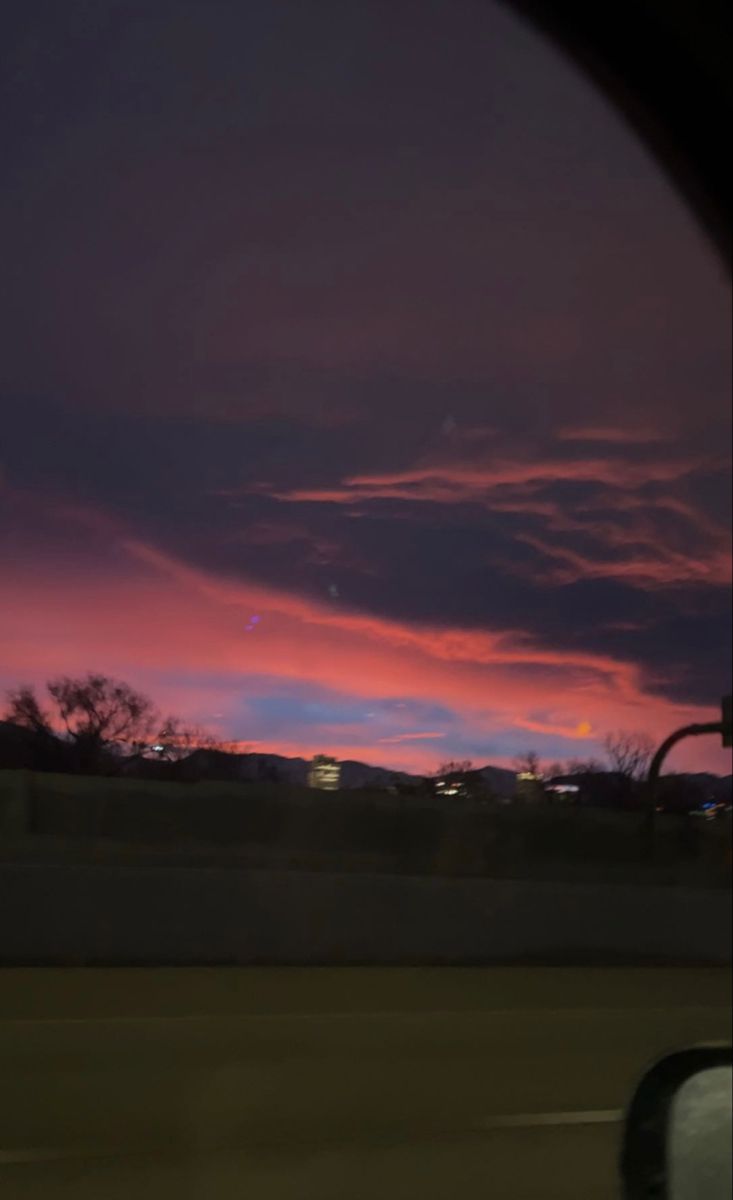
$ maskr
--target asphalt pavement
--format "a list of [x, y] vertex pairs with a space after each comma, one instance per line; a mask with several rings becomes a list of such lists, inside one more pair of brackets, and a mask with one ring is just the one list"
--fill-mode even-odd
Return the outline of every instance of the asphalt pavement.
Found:
[[616, 1164], [623, 1111], [645, 1067], [663, 1054], [695, 1043], [727, 1039], [730, 1027], [730, 974], [725, 969], [516, 969], [405, 969], [22, 969], [0, 971], [0, 1194], [7, 1200], [166, 1200], [224, 1200], [246, 1197], [256, 1200], [449, 1200], [610, 1200], [619, 1196]]

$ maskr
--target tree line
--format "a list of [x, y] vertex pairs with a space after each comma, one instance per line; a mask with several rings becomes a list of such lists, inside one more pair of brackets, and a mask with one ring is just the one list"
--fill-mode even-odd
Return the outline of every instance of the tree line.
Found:
[[32, 742], [32, 760], [41, 769], [64, 769], [82, 773], [113, 773], [123, 761], [138, 757], [148, 757], [169, 763], [178, 762], [196, 749], [214, 749], [226, 751], [229, 747], [204, 730], [173, 715], [163, 715], [148, 696], [126, 683], [102, 674], [90, 672], [80, 677], [59, 676], [46, 682], [44, 699], [40, 699], [33, 686], [22, 685], [8, 691], [5, 720], [25, 731]]
[[[596, 759], [572, 759], [564, 763], [555, 761], [544, 766], [538, 753], [532, 750], [527, 751], [513, 759], [516, 773], [535, 777], [539, 780], [562, 777], [614, 773], [630, 781], [637, 782], [645, 778], [655, 747], [653, 739], [646, 734], [622, 730], [606, 735], [603, 744], [607, 759], [606, 763]], [[437, 778], [457, 778], [477, 774], [472, 760], [451, 760], [440, 765], [435, 773]]]

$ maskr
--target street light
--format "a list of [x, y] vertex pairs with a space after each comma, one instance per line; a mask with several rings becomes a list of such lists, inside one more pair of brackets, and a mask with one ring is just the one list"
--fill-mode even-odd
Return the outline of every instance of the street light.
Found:
[[662, 765], [672, 748], [680, 741], [686, 738], [708, 734], [721, 734], [723, 748], [730, 748], [733, 743], [732, 716], [732, 696], [725, 696], [721, 702], [721, 721], [689, 725], [681, 728], [674, 732], [660, 745], [651, 762], [647, 778], [647, 802], [644, 826], [644, 851], [648, 857], [653, 857], [656, 823], [656, 805], [657, 787]]

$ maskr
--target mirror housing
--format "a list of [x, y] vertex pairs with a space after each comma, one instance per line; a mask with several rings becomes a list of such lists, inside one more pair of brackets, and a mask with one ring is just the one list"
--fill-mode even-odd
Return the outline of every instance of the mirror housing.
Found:
[[[693, 1191], [688, 1178], [693, 1171], [703, 1172], [711, 1166], [709, 1154], [705, 1153], [702, 1169], [695, 1160], [686, 1166], [684, 1182], [675, 1184], [670, 1166], [680, 1161], [679, 1147], [674, 1153], [672, 1145], [674, 1106], [681, 1089], [707, 1072], [731, 1068], [732, 1056], [730, 1045], [693, 1048], [670, 1055], [659, 1062], [644, 1076], [633, 1097], [625, 1121], [621, 1158], [621, 1171], [625, 1200], [687, 1200], [692, 1196], [706, 1196], [711, 1200], [730, 1195], [730, 1172], [723, 1157], [720, 1182], [699, 1177]], [[717, 1114], [723, 1122], [730, 1121], [730, 1106], [723, 1106], [723, 1111]], [[724, 1134], [726, 1146], [730, 1145], [730, 1128]], [[697, 1132], [692, 1128], [688, 1137], [692, 1142]]]

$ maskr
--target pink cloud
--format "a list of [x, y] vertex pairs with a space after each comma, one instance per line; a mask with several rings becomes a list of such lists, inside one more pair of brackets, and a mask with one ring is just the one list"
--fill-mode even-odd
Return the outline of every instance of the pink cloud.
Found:
[[397, 472], [352, 476], [336, 487], [271, 491], [274, 498], [293, 502], [352, 503], [374, 499], [388, 499], [450, 503], [478, 502], [487, 500], [495, 490], [509, 486], [526, 485], [540, 487], [561, 482], [582, 482], [631, 489], [653, 482], [677, 481], [710, 463], [703, 458], [693, 457], [637, 463], [614, 458], [575, 460], [548, 458], [533, 460], [508, 460], [476, 465], [458, 463], [425, 465]]
[[[544, 571], [530, 573], [546, 582], [561, 585], [584, 579], [611, 579], [622, 580], [648, 588], [690, 584], [729, 585], [731, 578], [732, 560], [730, 551], [715, 550], [698, 556], [672, 550], [668, 547], [652, 545], [647, 556], [632, 552], [622, 559], [592, 558], [579, 552], [525, 533], [518, 538], [558, 564]], [[635, 547], [637, 542], [633, 535], [624, 536], [615, 531], [607, 540], [620, 547]]]
[[328, 630], [331, 638], [338, 633], [373, 639], [392, 650], [416, 650], [430, 660], [485, 666], [539, 666], [599, 675], [613, 680], [616, 689], [635, 696], [638, 688], [638, 672], [635, 666], [598, 653], [559, 651], [536, 644], [522, 631], [489, 632], [454, 628], [419, 626], [366, 615], [334, 605], [319, 604], [288, 592], [213, 576], [183, 563], [140, 541], [129, 539], [124, 544], [132, 558], [153, 566], [163, 574], [179, 582], [189, 593], [196, 592], [228, 608], [244, 605], [307, 624], [313, 630]]
[[580, 426], [564, 428], [558, 431], [557, 436], [559, 440], [581, 442], [600, 442], [622, 444], [645, 444], [670, 440], [670, 433], [663, 430], [629, 426], [609, 426], [597, 427]]
[[525, 729], [531, 732], [560, 737], [565, 739], [582, 740], [592, 739], [594, 732], [590, 722], [580, 721], [573, 725], [567, 725], [520, 717], [513, 722], [517, 728]]
[[422, 740], [435, 740], [444, 738], [446, 735], [442, 732], [411, 732], [378, 739], [380, 744], [397, 744], [407, 742]]

